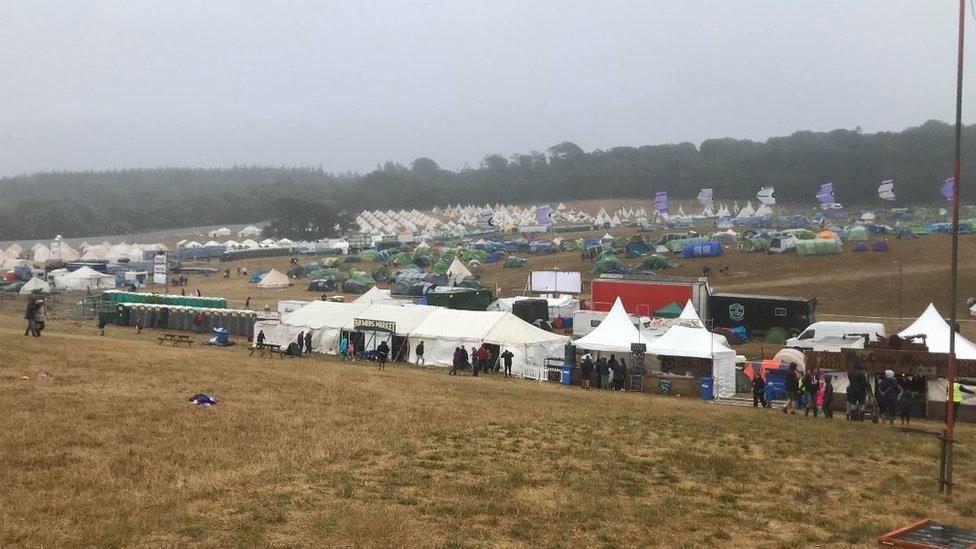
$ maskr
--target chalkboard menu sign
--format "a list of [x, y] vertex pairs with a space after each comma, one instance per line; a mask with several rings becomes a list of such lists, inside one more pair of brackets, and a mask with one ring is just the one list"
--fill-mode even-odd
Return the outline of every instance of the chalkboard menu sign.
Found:
[[658, 393], [665, 395], [671, 394], [671, 380], [666, 378], [660, 378], [658, 386]]
[[962, 549], [976, 547], [976, 531], [937, 523], [931, 520], [924, 520], [919, 522], [883, 535], [879, 537], [879, 544], [890, 546], [941, 549]]

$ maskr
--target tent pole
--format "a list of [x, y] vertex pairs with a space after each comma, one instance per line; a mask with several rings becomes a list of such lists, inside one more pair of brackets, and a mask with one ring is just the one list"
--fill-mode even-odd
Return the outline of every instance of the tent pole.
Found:
[[950, 497], [952, 492], [953, 442], [953, 434], [955, 421], [953, 399], [956, 374], [955, 340], [957, 321], [957, 309], [956, 305], [957, 295], [959, 215], [962, 112], [963, 65], [964, 55], [965, 0], [959, 0], [958, 38], [955, 134], [955, 146], [953, 162], [952, 231], [950, 292], [950, 319], [947, 402], [945, 448], [946, 448], [945, 471], [941, 484], [941, 492]]

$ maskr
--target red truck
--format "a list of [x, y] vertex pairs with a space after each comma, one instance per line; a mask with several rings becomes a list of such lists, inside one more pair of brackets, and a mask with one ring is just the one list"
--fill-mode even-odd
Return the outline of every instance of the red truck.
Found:
[[692, 301], [701, 319], [708, 319], [707, 309], [710, 290], [706, 278], [641, 276], [627, 275], [604, 275], [591, 281], [591, 295], [592, 309], [598, 311], [608, 311], [618, 296], [629, 314], [640, 316], [653, 316], [654, 312], [674, 302], [683, 309], [688, 300]]

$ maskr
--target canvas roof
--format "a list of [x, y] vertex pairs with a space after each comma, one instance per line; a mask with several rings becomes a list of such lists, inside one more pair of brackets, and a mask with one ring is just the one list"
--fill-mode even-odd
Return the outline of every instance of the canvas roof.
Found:
[[574, 341], [575, 345], [580, 348], [589, 350], [613, 352], [630, 352], [630, 344], [646, 341], [632, 323], [619, 297], [618, 297], [602, 322], [592, 331], [583, 337]]
[[675, 325], [668, 329], [663, 336], [648, 344], [647, 349], [648, 354], [712, 359], [717, 354], [736, 354], [718, 339], [725, 340], [722, 336], [714, 334], [703, 328], [690, 327], [682, 325]]
[[86, 266], [83, 266], [78, 269], [63, 276], [67, 279], [74, 280], [90, 279], [101, 278], [114, 278], [114, 276], [98, 272]]
[[681, 320], [687, 320], [701, 322], [701, 320], [691, 300], [688, 300], [686, 304], [678, 318]]
[[280, 288], [287, 287], [290, 283], [288, 276], [274, 269], [273, 269], [265, 275], [258, 284], [258, 287], [263, 288]]
[[394, 304], [398, 301], [391, 297], [391, 290], [382, 290], [375, 286], [374, 286], [353, 301], [355, 303], [364, 303], [368, 304], [379, 303], [385, 303]]
[[422, 322], [411, 332], [411, 337], [434, 339], [441, 339], [445, 338], [468, 341], [482, 341], [497, 322], [507, 313], [488, 311], [471, 311], [439, 308]]
[[540, 343], [552, 343], [569, 341], [568, 337], [548, 332], [530, 324], [510, 313], [503, 313], [502, 317], [492, 326], [485, 338], [486, 343], [502, 345], [528, 345]]
[[473, 276], [471, 272], [458, 258], [454, 258], [447, 271], [448, 276], [454, 277], [459, 279], [466, 277]]
[[[950, 329], [948, 324], [931, 302], [924, 312], [907, 328], [899, 332], [898, 336], [926, 335], [926, 342], [930, 352], [941, 353], [949, 353], [949, 337]], [[955, 352], [958, 359], [967, 360], [976, 360], [976, 346], [957, 332], [955, 338]]]
[[315, 329], [332, 328], [342, 328], [352, 321], [351, 320], [371, 306], [363, 303], [340, 303], [324, 301], [312, 301], [312, 302], [282, 317], [281, 322], [286, 325], [299, 326]]
[[396, 334], [403, 335], [409, 335], [422, 322], [439, 309], [438, 307], [419, 305], [402, 306], [393, 304], [373, 303], [366, 308], [358, 312], [345, 324], [344, 329], [353, 330], [354, 319], [365, 319], [392, 322], [396, 324]]
[[50, 293], [50, 285], [45, 281], [39, 278], [34, 277], [23, 285], [18, 293], [25, 295], [37, 290], [46, 293]]

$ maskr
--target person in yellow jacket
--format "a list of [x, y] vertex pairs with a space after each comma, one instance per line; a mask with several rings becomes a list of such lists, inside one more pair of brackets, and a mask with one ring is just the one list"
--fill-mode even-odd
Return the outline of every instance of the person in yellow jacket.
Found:
[[972, 395], [976, 395], [976, 392], [966, 387], [957, 381], [953, 383], [952, 401], [953, 409], [953, 416], [954, 420], [958, 420], [958, 412], [963, 400], [963, 393]]

